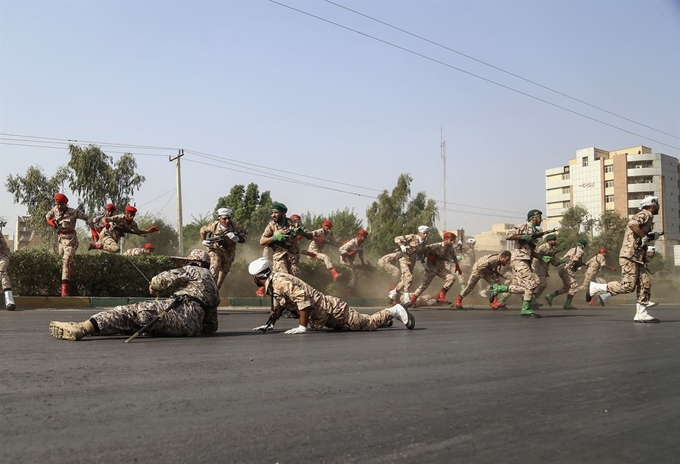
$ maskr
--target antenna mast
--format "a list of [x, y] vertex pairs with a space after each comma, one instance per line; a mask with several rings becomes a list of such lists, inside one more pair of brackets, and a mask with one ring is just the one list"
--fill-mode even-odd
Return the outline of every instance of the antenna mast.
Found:
[[444, 231], [448, 230], [447, 229], [447, 202], [446, 193], [447, 189], [446, 182], [447, 178], [446, 161], [446, 143], [443, 126], [440, 126], [441, 140], [441, 157], [443, 165], [443, 197], [444, 209]]

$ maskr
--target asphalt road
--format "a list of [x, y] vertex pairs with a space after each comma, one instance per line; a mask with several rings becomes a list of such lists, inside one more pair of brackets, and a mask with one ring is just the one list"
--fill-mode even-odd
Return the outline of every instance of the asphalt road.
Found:
[[286, 336], [282, 332], [298, 322], [282, 318], [273, 334], [252, 333], [251, 328], [266, 322], [264, 311], [227, 311], [219, 314], [220, 330], [214, 336], [188, 339], [144, 337], [126, 345], [123, 337], [90, 337], [74, 343], [50, 338], [47, 328], [50, 320], [84, 320], [96, 311], [46, 310], [0, 312], [0, 463], [301, 463], [494, 463], [672, 463], [680, 460], [680, 305], [653, 309], [661, 324], [634, 324], [632, 307], [545, 311], [542, 320], [521, 319], [517, 311], [446, 311], [430, 309], [415, 311], [416, 329], [408, 332], [397, 320], [394, 327], [371, 333], [318, 332]]

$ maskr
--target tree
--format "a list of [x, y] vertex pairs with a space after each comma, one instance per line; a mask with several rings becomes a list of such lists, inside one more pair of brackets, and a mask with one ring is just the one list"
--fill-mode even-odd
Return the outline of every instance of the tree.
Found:
[[84, 211], [91, 216], [102, 210], [107, 203], [111, 202], [119, 208], [129, 204], [134, 191], [138, 191], [146, 178], [136, 173], [137, 164], [132, 153], [125, 153], [114, 163], [112, 157], [107, 155], [97, 146], [91, 145], [85, 148], [74, 145], [69, 145], [70, 159], [68, 166], [71, 170], [69, 174], [69, 188], [79, 196], [79, 201]]
[[424, 192], [419, 192], [414, 198], [410, 199], [411, 193], [410, 186], [413, 178], [408, 174], [401, 174], [397, 180], [397, 184], [390, 194], [387, 190], [383, 191], [367, 210], [366, 214], [370, 235], [368, 243], [377, 254], [386, 254], [395, 249], [394, 237], [401, 235], [414, 233], [420, 225], [434, 226], [434, 222], [438, 216], [438, 212], [435, 201], [427, 198]]
[[214, 210], [215, 216], [219, 208], [226, 207], [232, 209], [233, 213], [232, 219], [239, 223], [249, 234], [249, 236], [259, 235], [269, 221], [271, 216], [271, 206], [272, 202], [270, 192], [266, 191], [260, 194], [257, 184], [251, 183], [246, 187], [241, 184], [234, 185], [227, 196], [219, 198]]
[[59, 167], [54, 175], [48, 178], [40, 166], [30, 166], [24, 176], [16, 175], [8, 175], [5, 186], [8, 192], [12, 194], [14, 202], [25, 205], [30, 216], [29, 225], [41, 238], [48, 248], [54, 250], [57, 242], [55, 236], [54, 230], [45, 223], [45, 215], [54, 205], [54, 194], [63, 190], [63, 184], [69, 177], [69, 170], [66, 166]]
[[563, 215], [560, 224], [560, 228], [558, 236], [558, 248], [565, 251], [576, 245], [577, 240], [583, 238], [590, 239], [596, 222], [590, 217], [587, 209], [579, 204], [566, 210]]
[[199, 217], [194, 217], [192, 214], [192, 222], [183, 227], [185, 250], [195, 248], [202, 246], [200, 236], [200, 229], [213, 220], [209, 212], [204, 215], [199, 215]]
[[622, 243], [624, 234], [628, 224], [628, 219], [619, 215], [617, 212], [613, 211], [606, 211], [598, 220], [596, 227], [598, 234], [594, 237], [592, 245], [597, 249], [604, 247], [609, 251], [607, 259], [609, 265], [618, 264], [618, 252]]
[[326, 216], [322, 215], [314, 215], [308, 212], [302, 216], [303, 224], [310, 230], [321, 229], [321, 225], [324, 220], [330, 220], [333, 225], [333, 235], [337, 238], [342, 241], [355, 237], [358, 230], [363, 228], [362, 222], [355, 213], [353, 209], [346, 208], [343, 210], [338, 210]]

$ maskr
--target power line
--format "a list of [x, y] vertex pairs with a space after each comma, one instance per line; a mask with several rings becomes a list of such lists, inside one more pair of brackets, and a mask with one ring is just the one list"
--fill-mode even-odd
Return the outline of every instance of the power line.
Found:
[[[28, 144], [18, 143], [0, 142], [0, 145], [18, 146], [27, 147], [42, 148], [64, 150], [68, 150], [68, 147], [49, 146], [41, 145]], [[151, 156], [166, 157], [169, 155], [165, 154], [139, 153], [134, 153], [135, 156]], [[126, 154], [130, 152], [116, 151], [106, 150], [106, 153], [122, 154]], [[0, 140], [11, 140], [13, 139], [8, 139], [0, 138]], [[58, 143], [56, 142], [44, 142], [47, 143]]]
[[122, 148], [127, 147], [131, 148], [146, 149], [169, 150], [176, 151], [180, 148], [172, 147], [150, 146], [146, 145], [130, 144], [110, 142], [104, 142], [70, 139], [24, 135], [20, 134], [0, 133], [1, 136], [20, 137], [32, 139], [52, 140], [72, 143], [75, 142], [78, 144], [94, 144], [100, 146], [110, 146]]
[[498, 86], [568, 112], [601, 124], [656, 143], [678, 150], [680, 150], [680, 148], [617, 126], [560, 105], [500, 83], [454, 66], [444, 62], [412, 50], [382, 39], [310, 13], [279, 2], [274, 0], [267, 0], [270, 2], [338, 27], [355, 33], [398, 49], [455, 70]]
[[617, 117], [627, 121], [677, 139], [680, 139], [680, 137], [675, 135], [636, 121], [587, 102], [524, 77], [469, 55], [439, 43], [431, 40], [365, 14], [330, 0], [325, 0], [326, 2], [356, 14], [394, 29], [424, 41], [442, 48], [499, 71], [557, 94], [598, 110]]

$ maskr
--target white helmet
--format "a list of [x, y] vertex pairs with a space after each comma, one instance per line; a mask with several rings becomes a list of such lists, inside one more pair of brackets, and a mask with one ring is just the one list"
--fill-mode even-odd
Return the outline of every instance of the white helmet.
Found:
[[477, 241], [473, 238], [469, 238], [465, 241], [469, 244], [475, 244], [476, 242]]
[[650, 252], [655, 253], [656, 250], [654, 246], [648, 246], [647, 250], [648, 254]]
[[643, 198], [640, 203], [640, 209], [642, 209], [645, 207], [655, 205], [659, 205], [658, 201], [658, 197], [650, 195], [648, 195]]
[[430, 229], [430, 227], [423, 225], [422, 225], [418, 227], [418, 232], [421, 233], [425, 234], [429, 233]]
[[217, 211], [217, 217], [220, 218], [231, 218], [231, 217], [233, 213], [231, 209], [227, 208], [219, 208]]
[[268, 259], [261, 257], [256, 259], [250, 263], [248, 268], [248, 272], [252, 275], [259, 278], [263, 278], [267, 277], [270, 272], [270, 265]]

